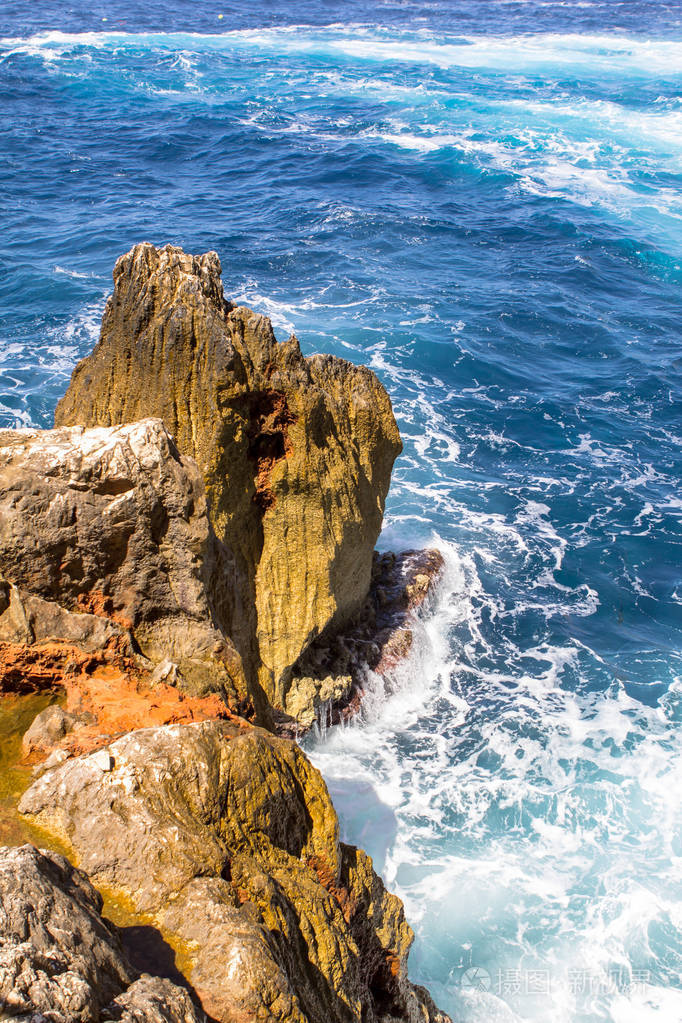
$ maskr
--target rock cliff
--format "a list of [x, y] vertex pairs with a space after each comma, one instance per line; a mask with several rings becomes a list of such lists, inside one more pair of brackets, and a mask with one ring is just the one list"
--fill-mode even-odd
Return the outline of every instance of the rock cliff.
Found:
[[162, 977], [138, 976], [125, 955], [117, 930], [101, 917], [102, 899], [84, 874], [59, 855], [26, 846], [15, 848], [0, 848], [0, 1013], [3, 1019], [9, 1018], [27, 1023], [97, 1023], [101, 1020], [116, 1020], [122, 1023], [204, 1023], [204, 1014], [193, 1004], [187, 991]]
[[388, 396], [372, 371], [329, 356], [303, 357], [296, 337], [278, 344], [268, 319], [224, 300], [220, 264], [215, 252], [195, 257], [169, 245], [162, 249], [142, 243], [118, 260], [114, 270], [114, 291], [105, 309], [100, 340], [92, 354], [76, 366], [69, 389], [57, 408], [56, 425], [109, 426], [155, 416], [162, 419], [183, 453], [195, 457], [205, 477], [212, 521], [219, 538], [234, 557], [238, 581], [227, 630], [240, 653], [250, 685], [260, 685], [269, 704], [284, 710], [293, 665], [314, 638], [351, 618], [361, 606], [369, 589], [373, 549], [379, 532], [392, 466], [401, 444]]
[[178, 683], [196, 692], [219, 691], [233, 707], [246, 706], [249, 697], [240, 659], [227, 634], [226, 621], [232, 619], [235, 584], [234, 560], [214, 534], [208, 518], [203, 480], [193, 460], [181, 456], [161, 420], [148, 420], [111, 429], [73, 427], [46, 431], [17, 430], [0, 432], [0, 690], [34, 688], [59, 683], [67, 665], [102, 662], [121, 663], [134, 671], [138, 651], [151, 666], [169, 661], [178, 666]]
[[207, 1013], [221, 1023], [260, 1019], [274, 1023], [448, 1023], [424, 990], [409, 983], [406, 958], [413, 938], [399, 899], [387, 892], [364, 852], [339, 842], [337, 818], [322, 779], [296, 744], [244, 723], [208, 722], [132, 732], [97, 754], [72, 759], [45, 771], [24, 796], [19, 810], [67, 841], [94, 882], [124, 894], [136, 911], [151, 915], [167, 941], [182, 954], [186, 975]]

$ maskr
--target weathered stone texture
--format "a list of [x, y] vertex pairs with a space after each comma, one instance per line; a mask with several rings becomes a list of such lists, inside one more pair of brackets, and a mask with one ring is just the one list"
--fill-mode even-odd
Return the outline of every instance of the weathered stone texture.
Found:
[[127, 959], [115, 928], [101, 917], [102, 899], [85, 876], [63, 857], [28, 846], [0, 849], [0, 1013], [3, 1017], [43, 1023], [98, 1023], [107, 1019], [138, 1023], [202, 1023], [204, 1015], [195, 1008], [187, 992], [166, 979], [145, 975], [138, 978]]
[[235, 575], [230, 556], [214, 534], [208, 519], [203, 481], [192, 459], [181, 457], [161, 420], [148, 419], [112, 429], [72, 427], [46, 431], [21, 430], [0, 432], [0, 676], [4, 689], [30, 687], [33, 673], [37, 687], [75, 659], [131, 657], [137, 648], [152, 664], [170, 659], [178, 666], [182, 682], [196, 692], [223, 690], [234, 705], [248, 697], [239, 657], [225, 633], [224, 618], [230, 617]]
[[369, 586], [373, 549], [379, 532], [392, 466], [401, 444], [388, 396], [372, 371], [329, 356], [303, 357], [296, 337], [277, 343], [269, 319], [224, 301], [218, 255], [191, 256], [176, 248], [141, 244], [119, 259], [114, 270], [114, 292], [105, 309], [100, 340], [93, 353], [76, 367], [69, 389], [57, 408], [57, 425], [108, 426], [152, 415], [162, 418], [183, 452], [196, 458], [205, 476], [213, 525], [235, 557], [240, 583], [229, 629], [254, 686], [257, 680], [271, 705], [283, 709], [294, 661], [320, 632], [351, 617], [362, 604]]
[[71, 843], [81, 865], [96, 882], [122, 892], [139, 912], [152, 913], [169, 942], [186, 950], [187, 976], [209, 1015], [225, 1023], [258, 1019], [275, 1023], [370, 1023], [446, 1021], [424, 993], [407, 980], [407, 956], [413, 937], [398, 899], [386, 891], [367, 854], [338, 842], [338, 821], [323, 780], [296, 744], [251, 726], [206, 721], [202, 724], [138, 730], [112, 744], [105, 768], [96, 756], [74, 758], [44, 773], [21, 799], [20, 811]]
[[36, 752], [49, 751], [59, 743], [79, 722], [78, 717], [57, 705], [51, 705], [38, 714], [22, 738], [22, 752], [26, 757]]

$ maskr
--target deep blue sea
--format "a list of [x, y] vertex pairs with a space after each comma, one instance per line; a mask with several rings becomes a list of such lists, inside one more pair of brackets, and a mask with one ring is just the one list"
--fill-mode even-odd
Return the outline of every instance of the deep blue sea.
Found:
[[411, 972], [459, 1022], [674, 1023], [682, 1019], [682, 302], [682, 0], [432, 0], [243, 2], [3, 0], [0, 11], [0, 424], [48, 425], [75, 361], [94, 345], [115, 258], [142, 239], [220, 253], [226, 294], [270, 316], [281, 339], [294, 328], [305, 352], [328, 351], [374, 367], [390, 392], [406, 447], [394, 475], [381, 546], [395, 548], [436, 543], [447, 556], [447, 578], [418, 631], [415, 652], [387, 695], [376, 680], [361, 723], [317, 737], [309, 746], [337, 801], [345, 838], [365, 846], [406, 907], [416, 932]]

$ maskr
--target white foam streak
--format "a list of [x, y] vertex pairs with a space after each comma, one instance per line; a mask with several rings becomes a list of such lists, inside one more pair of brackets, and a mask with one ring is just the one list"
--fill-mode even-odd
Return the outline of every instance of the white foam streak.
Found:
[[83, 273], [63, 267], [59, 265], [55, 265], [53, 273], [67, 276], [73, 279], [83, 280], [84, 279], [90, 279], [94, 274]]
[[[239, 122], [267, 135], [292, 135], [323, 147], [345, 144], [397, 147], [419, 159], [450, 151], [479, 167], [511, 174], [520, 192], [546, 199], [565, 199], [584, 207], [599, 206], [620, 217], [637, 217], [667, 245], [679, 246], [682, 200], [678, 189], [660, 182], [654, 190], [647, 184], [650, 173], [679, 174], [682, 154], [682, 112], [670, 102], [642, 108], [610, 99], [579, 97], [567, 102], [563, 90], [550, 102], [535, 95], [535, 87], [523, 98], [509, 98], [462, 82], [459, 70], [475, 69], [493, 75], [545, 75], [550, 82], [563, 74], [601, 79], [613, 73], [634, 88], [646, 78], [682, 78], [682, 41], [605, 35], [540, 34], [502, 37], [469, 35], [446, 40], [424, 32], [387, 31], [370, 25], [332, 25], [318, 29], [304, 26], [227, 32], [223, 34], [94, 32], [77, 34], [54, 32], [0, 40], [0, 60], [25, 56], [43, 60], [52, 72], [61, 67], [66, 75], [84, 75], [95, 61], [151, 60], [151, 76], [160, 56], [175, 55], [170, 83], [166, 66], [161, 83], [135, 73], [136, 87], [146, 92], [182, 101], [218, 102], [223, 93], [211, 85], [216, 69], [213, 58], [257, 54], [272, 60], [271, 75], [283, 77], [307, 110], [314, 96], [371, 98], [386, 105], [387, 112], [402, 111], [403, 120], [379, 118], [374, 126], [355, 130], [354, 113], [328, 121], [317, 109], [311, 115], [273, 124], [269, 104]], [[413, 64], [417, 83], [403, 84], [401, 67]], [[451, 80], [430, 82], [432, 64], [444, 70]], [[291, 81], [291, 64], [298, 56], [303, 64]], [[285, 69], [278, 63], [281, 56], [288, 58]]]
[[33, 338], [0, 346], [0, 416], [11, 426], [36, 426], [35, 421], [27, 407], [32, 394], [26, 383], [25, 370], [30, 369], [33, 380], [33, 391], [44, 393], [53, 387], [64, 388], [77, 359], [91, 349], [98, 336], [104, 302], [103, 297], [87, 304], [74, 316], [64, 323], [47, 328], [48, 343], [37, 347]]
[[501, 37], [468, 35], [444, 42], [427, 32], [386, 32], [371, 25], [332, 26], [316, 29], [306, 26], [231, 31], [220, 34], [96, 32], [77, 33], [43, 32], [26, 38], [14, 37], [0, 39], [0, 46], [7, 56], [22, 54], [53, 60], [83, 49], [103, 50], [130, 47], [198, 52], [229, 52], [239, 47], [293, 54], [342, 55], [365, 61], [435, 65], [442, 68], [491, 68], [509, 72], [547, 68], [588, 68], [600, 74], [627, 71], [644, 77], [682, 74], [682, 42], [668, 39], [651, 39], [623, 36], [543, 33]]

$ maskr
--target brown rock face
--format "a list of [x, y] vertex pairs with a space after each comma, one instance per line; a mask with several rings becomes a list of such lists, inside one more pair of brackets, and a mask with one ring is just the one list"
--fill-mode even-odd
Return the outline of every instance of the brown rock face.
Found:
[[213, 526], [235, 559], [239, 581], [228, 630], [242, 657], [250, 683], [258, 681], [271, 705], [283, 709], [293, 664], [311, 641], [330, 625], [338, 625], [356, 613], [368, 593], [374, 544], [379, 533], [392, 465], [402, 447], [387, 393], [370, 370], [327, 356], [302, 357], [296, 337], [279, 344], [268, 319], [224, 301], [217, 254], [191, 256], [176, 248], [141, 244], [119, 259], [114, 270], [114, 292], [105, 309], [100, 340], [93, 353], [76, 367], [70, 386], [56, 412], [56, 425], [108, 426], [154, 415], [162, 418], [182, 452], [195, 457], [205, 477]]
[[112, 744], [104, 761], [101, 753], [70, 760], [46, 771], [23, 797], [19, 810], [70, 843], [80, 863], [96, 883], [123, 893], [139, 913], [152, 914], [167, 942], [182, 952], [185, 974], [208, 1014], [221, 1023], [436, 1023], [449, 1023], [424, 990], [409, 983], [406, 958], [413, 938], [399, 899], [387, 892], [365, 852], [338, 842], [338, 821], [322, 778], [296, 744], [245, 724], [208, 722], [135, 731]]
[[179, 667], [178, 682], [196, 693], [219, 691], [234, 707], [247, 701], [248, 695], [239, 657], [226, 635], [224, 621], [232, 616], [234, 569], [230, 555], [215, 536], [208, 519], [203, 481], [193, 460], [181, 457], [160, 420], [146, 420], [114, 429], [65, 428], [49, 431], [20, 430], [0, 432], [0, 690], [23, 690], [61, 684], [64, 675], [108, 663], [134, 669], [137, 651], [152, 665], [169, 660]]

